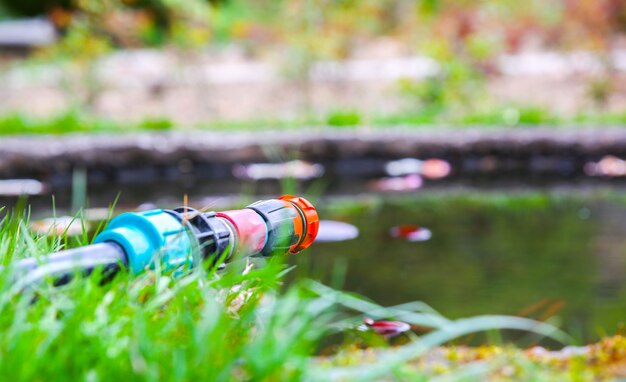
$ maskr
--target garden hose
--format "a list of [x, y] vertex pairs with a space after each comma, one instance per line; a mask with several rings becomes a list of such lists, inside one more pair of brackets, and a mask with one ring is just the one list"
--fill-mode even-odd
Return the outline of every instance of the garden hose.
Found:
[[33, 282], [51, 276], [60, 284], [77, 271], [92, 272], [97, 266], [112, 273], [125, 268], [136, 275], [148, 269], [175, 270], [191, 268], [207, 261], [217, 265], [237, 257], [247, 256], [268, 257], [290, 253], [297, 253], [307, 248], [314, 240], [319, 230], [319, 218], [316, 210], [310, 202], [303, 198], [285, 194], [277, 199], [257, 201], [243, 209], [218, 212], [201, 212], [188, 207], [182, 207], [172, 210], [159, 209], [141, 212], [128, 212], [115, 217], [95, 239], [94, 244], [74, 249], [60, 251], [43, 257], [24, 259], [14, 264], [14, 271]]

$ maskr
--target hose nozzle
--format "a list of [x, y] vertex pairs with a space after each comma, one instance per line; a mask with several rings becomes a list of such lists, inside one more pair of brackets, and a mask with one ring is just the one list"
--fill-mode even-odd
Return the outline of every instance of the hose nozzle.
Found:
[[[319, 230], [319, 217], [315, 208], [307, 199], [290, 195], [283, 195], [278, 199], [284, 202], [290, 203], [297, 211], [299, 215], [294, 220], [294, 233], [301, 238], [291, 247], [289, 252], [295, 254], [309, 247], [315, 239]], [[292, 206], [286, 205], [287, 209]]]
[[237, 247], [237, 253], [244, 252], [248, 255], [257, 255], [269, 256], [290, 253], [297, 253], [308, 247], [314, 240], [319, 229], [319, 217], [313, 205], [304, 198], [288, 195], [284, 195], [277, 199], [258, 201], [241, 210], [234, 210], [217, 213], [217, 216], [229, 221], [237, 232], [239, 240]]
[[113, 242], [122, 248], [132, 271], [137, 274], [158, 260], [167, 268], [183, 265], [195, 266], [200, 259], [227, 260], [234, 256], [270, 256], [297, 253], [311, 245], [317, 235], [319, 227], [319, 218], [317, 212], [311, 203], [303, 198], [290, 195], [284, 195], [277, 199], [262, 200], [254, 203], [243, 209], [220, 212], [200, 212], [187, 207], [170, 210], [156, 210], [137, 213], [125, 213], [113, 219], [107, 228], [96, 238], [96, 242]]

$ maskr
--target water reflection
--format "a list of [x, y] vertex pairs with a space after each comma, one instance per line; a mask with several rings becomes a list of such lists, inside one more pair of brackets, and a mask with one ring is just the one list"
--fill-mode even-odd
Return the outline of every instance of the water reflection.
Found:
[[1, 180], [0, 178], [0, 196], [10, 196], [33, 195], [41, 195], [46, 191], [47, 187], [44, 183], [33, 179], [11, 179]]
[[356, 239], [359, 234], [358, 228], [353, 225], [344, 222], [327, 220], [320, 220], [320, 224], [318, 233], [315, 242], [335, 242]]
[[620, 158], [613, 156], [609, 155], [603, 157], [600, 161], [596, 162], [591, 162], [587, 163], [584, 167], [584, 171], [586, 175], [593, 176], [616, 177], [621, 177], [626, 175], [626, 161]]
[[[309, 268], [314, 277], [331, 282], [331, 272], [337, 262], [346, 264], [345, 289], [362, 294], [385, 306], [415, 301], [425, 301], [447, 317], [458, 318], [481, 314], [520, 314], [542, 319], [557, 316], [565, 330], [582, 340], [597, 339], [602, 331], [613, 332], [626, 320], [626, 251], [626, 205], [616, 197], [598, 195], [570, 197], [550, 197], [540, 194], [509, 196], [502, 194], [487, 196], [441, 196], [424, 193], [419, 196], [397, 200], [387, 200], [369, 207], [334, 208], [321, 211], [324, 217], [340, 218], [355, 225], [360, 231], [359, 240], [314, 245], [309, 251], [309, 258], [316, 260]], [[418, 221], [437, 234], [419, 245], [405, 240], [389, 240], [389, 231], [403, 221]], [[528, 308], [541, 301], [543, 305], [528, 313]]]
[[428, 228], [421, 227], [414, 225], [399, 225], [401, 226], [396, 226], [390, 229], [390, 235], [392, 238], [403, 239], [412, 242], [427, 241], [432, 237], [432, 233]]
[[280, 163], [263, 163], [241, 164], [234, 165], [232, 171], [234, 177], [240, 179], [248, 180], [279, 179], [290, 178], [302, 180], [307, 180], [321, 177], [324, 173], [324, 167], [319, 164], [297, 160]]
[[451, 171], [451, 166], [447, 161], [439, 159], [433, 159], [421, 160], [414, 158], [406, 158], [388, 162], [385, 167], [387, 174], [391, 176], [398, 176], [416, 174], [423, 176], [430, 179], [440, 179], [448, 176]]
[[421, 176], [415, 174], [398, 177], [388, 177], [379, 179], [371, 182], [370, 185], [370, 189], [381, 192], [397, 192], [417, 190], [423, 186], [423, 180]]

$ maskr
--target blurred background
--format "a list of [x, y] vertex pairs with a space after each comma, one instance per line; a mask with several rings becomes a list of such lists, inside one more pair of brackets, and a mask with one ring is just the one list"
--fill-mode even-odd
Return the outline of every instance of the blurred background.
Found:
[[31, 205], [32, 229], [44, 235], [83, 230], [71, 221], [77, 216], [90, 223], [105, 219], [113, 204], [116, 212], [189, 204], [197, 208], [220, 209], [287, 192], [304, 194], [318, 205], [324, 219], [320, 243], [299, 259], [298, 274], [336, 281], [385, 305], [422, 299], [450, 318], [485, 313], [517, 314], [558, 323], [583, 342], [616, 331], [624, 324], [626, 253], [626, 182], [626, 3], [622, 0], [487, 1], [439, 0], [0, 0], [0, 205], [6, 210]]
[[147, 119], [187, 126], [284, 121], [333, 124], [497, 122], [507, 124], [551, 122], [557, 118], [582, 122], [604, 113], [604, 119], [623, 121], [625, 54], [626, 6], [622, 0], [493, 1], [480, 3], [457, 0], [272, 1], [220, 0], [137, 0], [119, 1], [73, 0], [19, 1], [3, 0], [0, 4], [0, 46], [2, 50], [1, 112], [22, 112], [32, 116], [47, 116], [73, 112], [125, 122], [140, 122]]

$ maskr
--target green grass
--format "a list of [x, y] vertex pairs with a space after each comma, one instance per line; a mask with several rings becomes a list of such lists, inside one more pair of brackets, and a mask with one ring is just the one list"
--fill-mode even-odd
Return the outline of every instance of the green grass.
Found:
[[359, 126], [362, 122], [362, 118], [360, 114], [356, 111], [338, 111], [329, 113], [326, 119], [326, 123], [330, 126], [342, 127], [343, 126]]
[[376, 128], [385, 128], [391, 126], [420, 127], [434, 127], [444, 125], [449, 127], [466, 128], [475, 126], [501, 128], [511, 128], [535, 126], [549, 126], [555, 128], [607, 125], [626, 125], [626, 113], [609, 113], [583, 114], [567, 117], [555, 115], [541, 108], [508, 107], [494, 109], [486, 112], [449, 115], [427, 110], [410, 113], [400, 113], [382, 116], [367, 115], [354, 110], [336, 110], [324, 116], [305, 116], [295, 119], [218, 120], [191, 126], [177, 126], [175, 122], [165, 117], [144, 119], [138, 122], [130, 123], [116, 122], [111, 120], [89, 116], [78, 111], [72, 110], [55, 116], [44, 118], [34, 118], [21, 113], [11, 113], [0, 117], [0, 135], [27, 135], [48, 134], [57, 135], [75, 133], [126, 133], [144, 131], [168, 131], [184, 128], [194, 127], [201, 130], [238, 131], [250, 131], [266, 129], [292, 130], [306, 128], [319, 128], [326, 127], [343, 129], [364, 126]]
[[[417, 302], [391, 307], [383, 307], [363, 297], [339, 291], [310, 280], [300, 279], [286, 286], [282, 285], [286, 268], [279, 257], [243, 275], [240, 271], [242, 264], [234, 263], [225, 273], [200, 267], [176, 277], [171, 274], [152, 271], [133, 277], [123, 272], [104, 285], [98, 272], [89, 277], [78, 277], [65, 286], [53, 287], [51, 280], [26, 288], [14, 282], [6, 269], [0, 276], [0, 375], [7, 380], [103, 381], [116, 380], [158, 381], [163, 380], [366, 380], [391, 377], [425, 380], [437, 372], [419, 365], [420, 360], [433, 349], [473, 333], [504, 329], [528, 331], [553, 338], [558, 343], [567, 343], [571, 338], [550, 325], [523, 318], [490, 315], [450, 321], [425, 304]], [[0, 256], [5, 264], [16, 259], [46, 254], [64, 247], [82, 244], [91, 239], [85, 235], [73, 241], [67, 238], [37, 237], [28, 232], [28, 214], [3, 212], [5, 217], [0, 221]], [[354, 337], [354, 328], [361, 323], [364, 316], [399, 320], [433, 329], [423, 336], [410, 335], [403, 346], [387, 347], [379, 337]], [[496, 356], [492, 361], [458, 366], [448, 372], [450, 376], [472, 375], [478, 378], [501, 368], [506, 359]], [[337, 357], [318, 358], [319, 351], [328, 352], [328, 338], [342, 335], [345, 343], [332, 351], [342, 350]], [[377, 343], [376, 356], [363, 359], [353, 347]], [[526, 374], [536, 370], [551, 373], [549, 368], [532, 363], [521, 368]]]
[[163, 118], [157, 118], [147, 119], [137, 123], [120, 123], [105, 119], [97, 118], [91, 118], [76, 111], [70, 111], [48, 118], [35, 118], [19, 113], [13, 113], [0, 117], [0, 135], [33, 134], [52, 134], [56, 135], [74, 133], [105, 133], [134, 132], [142, 130], [157, 131], [164, 131], [173, 128], [173, 124], [170, 120]]

